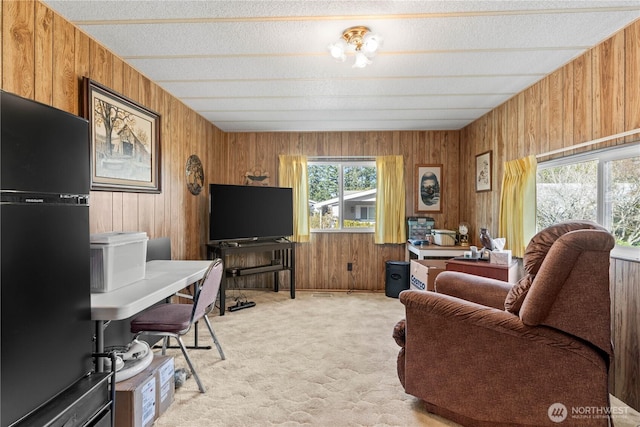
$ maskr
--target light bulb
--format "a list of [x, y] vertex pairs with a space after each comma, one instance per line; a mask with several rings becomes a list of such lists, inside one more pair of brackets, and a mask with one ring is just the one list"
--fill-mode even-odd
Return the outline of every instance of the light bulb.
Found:
[[361, 49], [365, 55], [369, 56], [374, 56], [378, 49], [382, 44], [382, 38], [375, 34], [367, 33], [363, 39], [363, 44]]
[[346, 42], [341, 39], [336, 42], [329, 45], [328, 48], [332, 57], [337, 60], [343, 62], [346, 60], [345, 50], [346, 48]]
[[371, 64], [371, 62], [363, 52], [357, 51], [355, 54], [355, 61], [353, 67], [354, 68], [363, 68], [367, 66], [365, 65]]

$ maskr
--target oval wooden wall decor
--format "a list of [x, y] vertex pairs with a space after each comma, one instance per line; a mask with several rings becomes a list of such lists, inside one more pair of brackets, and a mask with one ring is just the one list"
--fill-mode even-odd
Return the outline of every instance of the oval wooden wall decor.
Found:
[[186, 166], [187, 189], [194, 195], [198, 195], [201, 191], [203, 187], [204, 183], [204, 173], [202, 163], [197, 155], [193, 154], [187, 159]]

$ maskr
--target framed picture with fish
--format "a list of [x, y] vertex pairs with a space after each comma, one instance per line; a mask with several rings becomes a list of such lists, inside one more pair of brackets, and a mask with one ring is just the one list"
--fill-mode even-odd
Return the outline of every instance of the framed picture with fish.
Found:
[[416, 202], [415, 209], [416, 212], [426, 212], [437, 213], [442, 212], [443, 168], [442, 164], [420, 164], [415, 167]]

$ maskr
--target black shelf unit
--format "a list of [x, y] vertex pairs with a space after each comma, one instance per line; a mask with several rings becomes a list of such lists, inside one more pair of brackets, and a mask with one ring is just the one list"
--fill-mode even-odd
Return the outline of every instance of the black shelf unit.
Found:
[[272, 264], [243, 267], [244, 268], [227, 268], [220, 287], [220, 315], [224, 315], [225, 311], [225, 296], [228, 279], [239, 276], [246, 276], [255, 274], [274, 273], [274, 291], [279, 292], [279, 271], [289, 271], [290, 275], [290, 291], [291, 299], [295, 299], [295, 245], [293, 242], [263, 241], [254, 242], [212, 243], [207, 244], [208, 259], [222, 258], [225, 266], [228, 266], [227, 257], [231, 255], [247, 253], [258, 253], [271, 252]]

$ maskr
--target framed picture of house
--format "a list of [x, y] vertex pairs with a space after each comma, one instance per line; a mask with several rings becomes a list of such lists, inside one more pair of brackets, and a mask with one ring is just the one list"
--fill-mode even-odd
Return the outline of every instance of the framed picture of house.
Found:
[[90, 79], [85, 77], [83, 81], [84, 87], [84, 117], [89, 120], [90, 138], [91, 190], [160, 193], [160, 115]]
[[415, 208], [416, 212], [428, 212], [435, 213], [442, 212], [442, 191], [443, 168], [441, 164], [433, 165], [416, 165], [415, 169], [416, 201]]
[[476, 192], [492, 191], [492, 150], [476, 155], [475, 176], [475, 180]]

